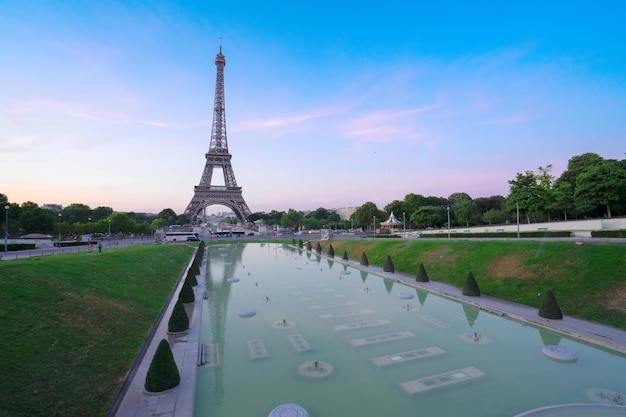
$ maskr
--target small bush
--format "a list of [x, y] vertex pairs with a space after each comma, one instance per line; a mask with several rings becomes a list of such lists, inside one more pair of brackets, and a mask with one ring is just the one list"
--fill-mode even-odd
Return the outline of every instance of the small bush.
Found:
[[149, 392], [162, 392], [180, 385], [180, 375], [169, 344], [166, 339], [162, 339], [155, 353], [147, 373], [144, 388]]
[[320, 242], [317, 242], [316, 249], [316, 251], [319, 255], [322, 251], [322, 250]]
[[189, 329], [189, 319], [186, 312], [183, 304], [180, 298], [176, 302], [168, 323], [168, 331], [172, 333], [183, 332]]
[[344, 250], [343, 257], [342, 259], [345, 260], [349, 260], [348, 255], [346, 250]]
[[367, 257], [364, 251], [361, 256], [360, 264], [364, 266], [369, 266], [369, 262]]
[[419, 269], [417, 274], [416, 277], [416, 281], [419, 282], [428, 282], [429, 280], [429, 278], [424, 266], [423, 263], [420, 263]]
[[388, 255], [385, 263], [383, 269], [384, 272], [389, 272], [394, 273], [395, 271], [395, 269], [392, 261], [390, 256]]
[[538, 313], [539, 316], [544, 318], [551, 319], [562, 319], [563, 315], [560, 307], [551, 289], [545, 293], [540, 307]]
[[307, 241], [306, 244], [306, 248], [309, 252], [310, 251], [312, 250], [312, 246], [310, 242], [311, 241]]
[[476, 280], [472, 272], [470, 271], [466, 279], [464, 287], [462, 293], [467, 296], [479, 296], [482, 294], [481, 293]]
[[185, 281], [179, 295], [179, 299], [185, 304], [192, 303], [195, 301], [195, 295], [192, 287], [188, 280], [185, 280]]
[[328, 251], [327, 253], [329, 257], [334, 258], [334, 247], [333, 249], [332, 245], [333, 244], [329, 245]]
[[301, 238], [298, 242], [298, 246], [301, 250], [303, 247], [303, 242]]

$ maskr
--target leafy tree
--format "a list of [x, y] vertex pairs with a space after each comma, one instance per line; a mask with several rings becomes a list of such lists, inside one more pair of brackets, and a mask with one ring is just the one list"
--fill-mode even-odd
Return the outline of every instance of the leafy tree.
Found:
[[453, 193], [448, 198], [449, 203], [457, 223], [457, 224], [469, 227], [470, 223], [475, 224], [480, 220], [480, 217], [475, 203], [469, 195], [465, 193]]
[[151, 225], [154, 230], [160, 229], [165, 227], [166, 225], [166, 220], [162, 218], [156, 218], [152, 221]]
[[73, 203], [63, 209], [62, 212], [63, 220], [70, 224], [79, 223], [88, 223], [89, 219], [92, 215], [92, 210], [88, 205], [77, 203]]
[[34, 233], [52, 234], [57, 225], [57, 214], [51, 210], [39, 208], [35, 203], [30, 202], [26, 202], [22, 204], [19, 223], [20, 228], [25, 234]]
[[177, 216], [175, 212], [171, 209], [167, 208], [162, 210], [162, 211], [158, 213], [158, 218], [164, 219], [166, 221], [166, 225], [170, 225], [177, 224], [176, 221]]
[[113, 209], [109, 207], [103, 207], [101, 206], [94, 209], [91, 216], [93, 221], [97, 221], [100, 220], [105, 219], [113, 214]]
[[489, 210], [493, 209], [500, 210], [504, 210], [506, 206], [506, 200], [503, 196], [497, 195], [496, 196], [484, 197], [479, 197], [474, 199], [476, 206], [478, 212], [482, 214]]
[[302, 212], [297, 211], [293, 209], [289, 209], [288, 212], [283, 214], [280, 223], [282, 227], [295, 229], [295, 228], [299, 227], [301, 221], [304, 216]]
[[115, 213], [107, 219], [111, 221], [111, 234], [125, 234], [134, 233], [136, 230], [136, 223], [128, 217], [126, 213]]
[[486, 223], [490, 225], [495, 224], [504, 224], [507, 218], [507, 213], [502, 210], [493, 208], [484, 212], [482, 218], [484, 223]]
[[586, 153], [581, 155], [575, 156], [569, 159], [567, 168], [556, 181], [559, 182], [569, 182], [575, 190], [578, 177], [581, 173], [604, 160], [601, 156], [595, 153]]
[[539, 185], [537, 176], [533, 171], [529, 170], [523, 174], [517, 172], [516, 179], [508, 181], [510, 185], [510, 192], [507, 198], [507, 206], [511, 212], [515, 210], [518, 204], [520, 210], [525, 213], [527, 223], [530, 224], [530, 215], [537, 213], [543, 210], [545, 206], [545, 190]]
[[445, 206], [421, 206], [416, 212], [412, 214], [410, 219], [411, 223], [416, 225], [421, 228], [433, 228], [440, 227], [447, 222], [447, 211]]
[[352, 215], [354, 220], [355, 226], [357, 226], [365, 228], [374, 227], [374, 218], [378, 224], [381, 220], [386, 220], [386, 214], [382, 211], [378, 209], [374, 202], [366, 202], [357, 209]]
[[604, 160], [590, 167], [578, 176], [574, 195], [577, 208], [583, 213], [592, 211], [596, 208], [601, 207], [605, 208], [607, 217], [611, 218], [612, 214], [611, 209], [611, 203], [618, 202], [623, 199], [626, 194], [626, 170], [622, 168], [620, 164], [613, 160]]
[[550, 210], [561, 212], [565, 221], [568, 219], [567, 212], [573, 213], [575, 209], [574, 191], [572, 185], [566, 181], [556, 182], [552, 190], [552, 198], [549, 207]]

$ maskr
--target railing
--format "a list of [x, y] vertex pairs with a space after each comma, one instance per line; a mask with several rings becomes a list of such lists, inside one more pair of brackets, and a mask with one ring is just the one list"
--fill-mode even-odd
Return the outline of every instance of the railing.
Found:
[[[0, 260], [9, 260], [24, 259], [49, 255], [54, 255], [67, 253], [86, 252], [98, 252], [99, 249], [96, 243], [92, 245], [85, 245], [61, 247], [49, 247], [16, 251], [0, 252]], [[141, 239], [122, 239], [102, 240], [102, 249], [109, 249], [113, 248], [149, 244], [154, 242], [153, 238], [148, 237]]]

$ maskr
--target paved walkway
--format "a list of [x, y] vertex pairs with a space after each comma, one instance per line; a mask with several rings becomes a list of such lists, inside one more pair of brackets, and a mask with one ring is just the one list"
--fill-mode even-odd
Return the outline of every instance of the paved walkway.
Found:
[[[125, 386], [120, 394], [115, 409], [109, 410], [107, 417], [193, 417], [195, 398], [196, 373], [199, 357], [199, 341], [206, 270], [206, 258], [200, 269], [200, 273], [197, 277], [198, 285], [194, 287], [195, 301], [192, 305], [186, 306], [187, 313], [190, 318], [190, 325], [189, 332], [183, 335], [171, 335], [167, 333], [169, 319], [187, 273], [186, 269], [180, 281], [163, 313], [147, 348], [129, 372]], [[152, 359], [162, 338], [168, 340], [175, 360], [179, 368], [181, 383], [177, 388], [161, 394], [147, 394], [144, 390], [145, 379]]]
[[[116, 410], [110, 411], [109, 417], [193, 417], [200, 330], [206, 267], [206, 262], [202, 262], [201, 273], [197, 278], [199, 284], [195, 289], [196, 301], [188, 312], [191, 316], [189, 333], [183, 336], [167, 335], [167, 322], [182, 286], [182, 279], [163, 315], [164, 319], [159, 324], [140, 363], [129, 374], [127, 387]], [[334, 261], [398, 282], [452, 299], [470, 304], [490, 313], [534, 324], [554, 331], [626, 354], [626, 331], [592, 322], [565, 316], [560, 320], [545, 319], [539, 316], [536, 308], [484, 295], [477, 297], [464, 296], [461, 288], [435, 281], [423, 283], [416, 281], [414, 276], [400, 272], [390, 273], [377, 266], [362, 266], [359, 262], [333, 258]], [[155, 351], [162, 337], [168, 339], [181, 375], [181, 384], [172, 391], [157, 395], [148, 395], [143, 390], [146, 374]]]
[[391, 273], [382, 271], [382, 267], [374, 266], [363, 266], [356, 262], [334, 258], [334, 260], [397, 282], [401, 282], [407, 285], [441, 295], [445, 297], [471, 304], [482, 310], [501, 316], [506, 316], [516, 320], [530, 323], [579, 339], [601, 346], [607, 347], [622, 353], [626, 353], [626, 331], [616, 328], [564, 315], [563, 319], [546, 319], [539, 316], [537, 308], [501, 299], [483, 294], [478, 297], [470, 297], [462, 294], [462, 288], [435, 281], [423, 282], [417, 282], [415, 276], [400, 272]]

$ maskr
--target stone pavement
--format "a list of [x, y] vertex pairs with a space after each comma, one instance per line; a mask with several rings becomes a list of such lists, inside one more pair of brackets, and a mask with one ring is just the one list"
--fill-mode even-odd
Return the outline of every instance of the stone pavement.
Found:
[[[190, 318], [190, 327], [188, 333], [181, 335], [171, 335], [167, 334], [169, 318], [176, 302], [191, 263], [189, 263], [161, 316], [161, 319], [149, 340], [147, 349], [140, 354], [136, 362], [130, 370], [124, 385], [113, 407], [107, 412], [107, 417], [193, 417], [195, 397], [196, 373], [199, 357], [199, 341], [203, 300], [205, 285], [206, 257], [200, 269], [200, 273], [197, 277], [198, 285], [194, 288], [195, 300], [193, 304], [186, 306], [187, 313]], [[181, 382], [179, 386], [169, 391], [159, 394], [147, 394], [144, 390], [145, 379], [154, 354], [162, 338], [168, 340], [175, 360], [179, 368]]]

